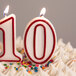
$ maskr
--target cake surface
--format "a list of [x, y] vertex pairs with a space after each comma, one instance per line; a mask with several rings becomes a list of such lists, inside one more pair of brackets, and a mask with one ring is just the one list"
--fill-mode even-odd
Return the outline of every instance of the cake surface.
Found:
[[[57, 48], [53, 55], [51, 60], [44, 65], [35, 64], [30, 61], [27, 57], [24, 51], [23, 45], [23, 41], [20, 36], [19, 38], [18, 36], [16, 43], [16, 47], [18, 52], [22, 55], [22, 59], [24, 59], [20, 62], [15, 63], [17, 62], [12, 63], [6, 62], [0, 62], [0, 76], [76, 76], [76, 48], [73, 48], [70, 43], [70, 42], [66, 44], [62, 42], [64, 41], [61, 39], [60, 38], [57, 44]], [[2, 52], [2, 45], [0, 42], [0, 55]]]

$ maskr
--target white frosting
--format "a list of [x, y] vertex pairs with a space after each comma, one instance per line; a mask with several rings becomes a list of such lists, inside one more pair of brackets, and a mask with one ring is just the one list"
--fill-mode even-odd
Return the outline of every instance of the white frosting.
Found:
[[39, 72], [40, 76], [49, 76], [49, 74], [48, 73], [44, 71], [39, 67]]
[[16, 39], [16, 48], [20, 50], [24, 47], [23, 42], [23, 41], [20, 36]]
[[14, 74], [14, 76], [32, 76], [26, 71], [27, 70], [23, 67], [18, 68], [21, 69], [20, 71]]
[[[71, 44], [70, 43], [70, 42], [66, 44], [62, 42], [64, 41], [61, 39], [58, 41], [57, 48], [58, 49], [54, 52], [53, 57], [54, 61], [52, 64], [51, 62], [48, 68], [47, 66], [47, 68], [43, 70], [39, 67], [38, 68], [38, 72], [37, 73], [33, 71], [32, 70], [32, 74], [31, 74], [26, 71], [28, 69], [23, 68], [25, 67], [20, 66], [20, 67], [17, 72], [14, 68], [14, 67], [18, 67], [18, 66], [15, 62], [12, 66], [11, 64], [8, 69], [5, 69], [3, 65], [4, 63], [5, 62], [0, 62], [0, 76], [76, 76], [76, 48], [73, 48]], [[23, 41], [20, 36], [19, 39], [18, 37], [16, 42], [18, 43], [16, 43], [17, 47], [17, 49], [22, 49], [23, 47]], [[8, 63], [7, 63], [8, 65], [10, 64]]]

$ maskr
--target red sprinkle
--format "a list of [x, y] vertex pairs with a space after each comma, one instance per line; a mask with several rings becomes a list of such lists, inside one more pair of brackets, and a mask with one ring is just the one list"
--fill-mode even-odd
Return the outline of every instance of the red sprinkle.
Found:
[[33, 66], [29, 65], [30, 68]]
[[29, 62], [26, 63], [31, 64], [30, 60]]
[[51, 62], [53, 62], [52, 58], [50, 61]]
[[39, 67], [39, 65], [37, 64], [34, 66]]
[[8, 69], [8, 67], [5, 67], [5, 69]]

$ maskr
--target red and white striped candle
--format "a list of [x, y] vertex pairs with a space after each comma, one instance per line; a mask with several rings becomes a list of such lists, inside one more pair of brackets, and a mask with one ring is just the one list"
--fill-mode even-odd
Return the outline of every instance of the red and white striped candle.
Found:
[[0, 31], [2, 31], [3, 39], [3, 53], [0, 57], [0, 61], [11, 62], [18, 62], [22, 59], [20, 57], [16, 55], [15, 50], [16, 52], [16, 47], [15, 43], [16, 37], [16, 18], [14, 14], [12, 14], [8, 16], [5, 15], [8, 13], [9, 7], [8, 5], [4, 12], [5, 16], [4, 18], [0, 20]]
[[56, 32], [53, 25], [49, 20], [44, 17], [44, 15], [46, 11], [46, 10], [47, 9], [43, 8], [40, 13], [40, 17], [37, 17], [31, 20], [27, 25], [25, 29], [24, 36], [24, 45], [25, 51], [29, 59], [33, 62], [37, 64], [43, 64], [50, 60], [54, 52], [56, 47], [57, 39]]

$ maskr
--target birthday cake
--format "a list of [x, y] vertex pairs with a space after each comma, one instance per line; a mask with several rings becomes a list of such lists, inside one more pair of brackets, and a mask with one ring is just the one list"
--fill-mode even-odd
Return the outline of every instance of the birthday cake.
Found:
[[[16, 48], [18, 52], [22, 55], [22, 61], [20, 62], [0, 62], [0, 76], [76, 76], [76, 48], [73, 48], [70, 43], [70, 42], [66, 44], [64, 43], [62, 39], [59, 39], [58, 43], [57, 44], [57, 48], [52, 57], [51, 60], [44, 65], [35, 64], [33, 63], [28, 59], [24, 50], [23, 43], [23, 39], [22, 41], [21, 37], [18, 37], [16, 41]], [[0, 43], [0, 55], [2, 52], [2, 43]]]

